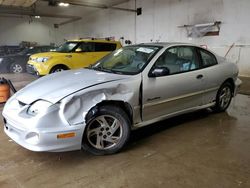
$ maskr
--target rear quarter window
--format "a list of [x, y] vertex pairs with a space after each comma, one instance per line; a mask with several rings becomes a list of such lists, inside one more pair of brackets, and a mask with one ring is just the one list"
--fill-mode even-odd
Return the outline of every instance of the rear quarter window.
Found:
[[112, 51], [116, 50], [116, 44], [112, 43], [95, 43], [95, 50], [96, 52], [100, 52], [105, 51], [103, 52], [108, 51]]
[[207, 67], [212, 66], [217, 64], [217, 60], [215, 56], [211, 53], [205, 50], [201, 49], [199, 49], [200, 54], [203, 67]]

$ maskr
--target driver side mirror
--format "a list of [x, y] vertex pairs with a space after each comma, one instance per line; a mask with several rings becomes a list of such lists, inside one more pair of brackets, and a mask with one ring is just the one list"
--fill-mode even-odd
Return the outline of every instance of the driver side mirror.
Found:
[[82, 49], [80, 48], [78, 48], [74, 51], [77, 52], [82, 52]]
[[156, 67], [154, 68], [150, 71], [148, 76], [151, 77], [157, 77], [166, 76], [170, 74], [170, 70], [166, 67]]

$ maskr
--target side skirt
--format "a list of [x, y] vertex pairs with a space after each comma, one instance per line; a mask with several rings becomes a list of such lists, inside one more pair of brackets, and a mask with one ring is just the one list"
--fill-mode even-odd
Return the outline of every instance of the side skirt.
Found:
[[134, 124], [132, 128], [134, 130], [139, 128], [142, 127], [146, 126], [150, 124], [156, 123], [156, 122], [164, 120], [175, 116], [183, 114], [188, 113], [199, 110], [211, 107], [215, 105], [215, 102], [214, 102], [204, 105], [191, 108], [175, 112], [170, 114], [166, 114], [166, 115], [155, 118], [154, 119], [143, 122], [137, 123], [139, 124]]

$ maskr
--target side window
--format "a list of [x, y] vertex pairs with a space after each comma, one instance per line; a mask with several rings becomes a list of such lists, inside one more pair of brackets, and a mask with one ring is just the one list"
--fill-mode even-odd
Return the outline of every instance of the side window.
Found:
[[204, 67], [212, 66], [213, 65], [217, 64], [217, 61], [214, 55], [209, 52], [202, 49], [198, 50], [200, 51], [201, 58], [203, 66]]
[[38, 53], [42, 52], [41, 51], [40, 48], [34, 47], [35, 48], [30, 48], [27, 53], [27, 55]]
[[76, 49], [80, 48], [82, 52], [94, 52], [95, 51], [95, 47], [93, 42], [82, 42]]
[[116, 44], [112, 43], [95, 43], [95, 50], [96, 52], [100, 52], [105, 51], [103, 52], [108, 51], [114, 51], [116, 48]]
[[44, 47], [40, 49], [42, 50], [40, 51], [45, 52], [49, 52], [51, 48], [49, 47]]
[[176, 47], [173, 47], [166, 50], [158, 59], [155, 64], [156, 67], [165, 67], [169, 69], [170, 74], [174, 74], [194, 70], [199, 68], [199, 64], [195, 48], [194, 47], [184, 46], [180, 46]]

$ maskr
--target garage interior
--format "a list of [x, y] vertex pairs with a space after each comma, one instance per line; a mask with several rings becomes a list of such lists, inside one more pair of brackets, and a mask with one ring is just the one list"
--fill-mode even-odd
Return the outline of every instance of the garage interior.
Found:
[[[83, 38], [110, 38], [120, 41], [123, 46], [134, 44], [153, 42], [177, 42], [192, 43], [208, 49], [238, 65], [239, 69], [239, 76], [242, 81], [239, 93], [232, 101], [227, 111], [222, 113], [214, 113], [209, 110], [201, 110], [165, 120], [133, 131], [130, 139], [125, 148], [117, 154], [104, 156], [95, 156], [83, 151], [62, 152], [58, 153], [40, 152], [33, 152], [19, 146], [4, 133], [2, 117], [0, 120], [0, 187], [31, 187], [110, 187], [217, 187], [241, 187], [245, 188], [250, 187], [250, 61], [250, 27], [249, 16], [250, 0], [237, 1], [231, 0], [93, 0], [0, 0], [0, 47], [20, 46], [20, 44], [51, 45], [58, 46], [68, 40]], [[10, 79], [17, 90], [19, 90], [39, 77], [26, 73], [0, 73], [0, 77]], [[0, 114], [5, 104], [0, 104]]]

